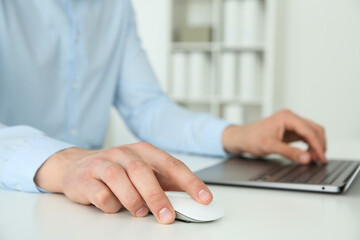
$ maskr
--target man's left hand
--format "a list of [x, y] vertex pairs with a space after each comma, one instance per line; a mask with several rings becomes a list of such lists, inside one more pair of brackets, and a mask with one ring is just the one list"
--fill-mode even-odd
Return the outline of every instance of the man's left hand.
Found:
[[[283, 110], [263, 120], [249, 124], [240, 126], [230, 126], [225, 129], [222, 138], [222, 142], [225, 149], [228, 153], [236, 154], [245, 152], [256, 156], [260, 156], [274, 153], [282, 155], [300, 164], [308, 164], [311, 162], [319, 161], [325, 164], [327, 161], [325, 157], [326, 143], [325, 131], [323, 127], [307, 119], [305, 119], [295, 114], [289, 110]], [[308, 144], [309, 147], [307, 151], [302, 150], [298, 148], [293, 147], [288, 144], [297, 141], [302, 141]]]

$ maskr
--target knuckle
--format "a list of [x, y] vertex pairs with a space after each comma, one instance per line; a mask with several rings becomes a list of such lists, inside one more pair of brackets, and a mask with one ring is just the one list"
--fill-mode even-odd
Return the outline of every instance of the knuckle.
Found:
[[135, 146], [139, 148], [140, 149], [141, 149], [145, 150], [153, 147], [150, 143], [146, 142], [138, 142], [140, 143], [135, 143]]
[[116, 147], [118, 148], [113, 148], [109, 149], [106, 151], [109, 156], [116, 156], [123, 155], [125, 153], [126, 149], [126, 147]]
[[99, 157], [96, 158], [91, 161], [91, 167], [95, 167], [104, 163], [105, 161], [103, 158]]
[[138, 209], [139, 206], [141, 202], [141, 199], [137, 198], [130, 198], [129, 200], [125, 200], [124, 203], [124, 204], [128, 210], [134, 210]]
[[317, 142], [316, 131], [312, 130], [308, 130], [307, 134], [310, 140]]
[[95, 194], [94, 199], [95, 205], [101, 208], [105, 206], [106, 206], [106, 204], [110, 199], [112, 196], [113, 195], [109, 192], [110, 191], [105, 189], [100, 191], [99, 191]]
[[187, 186], [195, 186], [195, 188], [200, 188], [200, 187], [202, 188], [204, 184], [204, 182], [198, 178], [197, 177], [193, 177], [195, 178], [190, 179], [187, 184]]
[[106, 213], [111, 214], [119, 212], [121, 208], [121, 205], [115, 205], [117, 206], [113, 206], [109, 208], [107, 208], [103, 211]]
[[153, 191], [149, 193], [147, 197], [147, 202], [152, 205], [158, 203], [159, 203], [163, 200], [164, 196], [164, 194], [159, 191]]
[[286, 109], [282, 109], [280, 112], [281, 114], [286, 115], [292, 115], [293, 113], [290, 109], [284, 108]]
[[143, 161], [135, 160], [136, 161], [131, 161], [128, 165], [128, 172], [132, 174], [137, 174], [135, 173], [141, 172], [145, 170], [148, 170], [149, 169], [148, 165], [144, 162]]
[[116, 177], [117, 176], [118, 176], [122, 169], [119, 165], [114, 164], [107, 167], [106, 168], [104, 174], [104, 176], [107, 181], [111, 181], [115, 179]]
[[292, 110], [291, 110], [287, 108], [283, 109], [284, 113], [289, 114], [293, 114]]
[[184, 167], [184, 163], [177, 159], [170, 156], [169, 155], [166, 159], [166, 161], [168, 165], [169, 170], [178, 170], [180, 168]]
[[102, 207], [103, 212], [109, 214], [113, 214], [119, 212], [122, 207], [123, 206], [119, 203], [121, 202], [116, 202], [112, 204], [107, 204], [103, 206]]
[[88, 179], [92, 177], [96, 174], [96, 170], [100, 164], [101, 165], [106, 161], [102, 158], [98, 157], [96, 158], [91, 160], [89, 164], [86, 166], [86, 170], [83, 172], [82, 176], [84, 179]]

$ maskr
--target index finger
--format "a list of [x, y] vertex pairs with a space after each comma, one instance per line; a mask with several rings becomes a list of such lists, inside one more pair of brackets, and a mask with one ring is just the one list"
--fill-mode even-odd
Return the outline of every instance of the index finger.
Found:
[[184, 163], [165, 152], [147, 143], [144, 143], [133, 147], [140, 148], [138, 152], [144, 160], [148, 162], [154, 169], [157, 172], [174, 183], [189, 194], [192, 198], [200, 203], [204, 204], [208, 204], [212, 201], [213, 197], [210, 191], [202, 180], [199, 179]]
[[138, 192], [146, 202], [151, 211], [157, 219], [159, 223], [168, 224], [174, 221], [175, 217], [175, 213], [173, 208], [170, 202], [167, 197], [163, 191], [152, 170], [143, 160], [134, 156], [127, 156], [127, 158], [122, 159], [121, 164], [125, 168], [130, 179], [133, 184]]
[[326, 151], [327, 147], [327, 143], [326, 139], [325, 132], [324, 128], [319, 125], [315, 123], [310, 120], [306, 119], [303, 118], [306, 123], [314, 130], [319, 138], [320, 138], [324, 152]]
[[326, 163], [327, 162], [321, 143], [319, 139], [314, 132], [315, 131], [306, 124], [298, 117], [294, 116], [292, 116], [289, 121], [286, 122], [286, 128], [295, 132], [301, 136], [309, 145], [315, 152], [319, 159], [322, 163]]

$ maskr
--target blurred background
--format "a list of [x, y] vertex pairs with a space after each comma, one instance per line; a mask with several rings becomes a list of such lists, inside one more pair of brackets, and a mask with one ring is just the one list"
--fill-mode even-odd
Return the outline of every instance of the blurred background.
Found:
[[[317, 122], [325, 127], [330, 142], [355, 142], [360, 141], [360, 1], [356, 0], [147, 0], [132, 0], [136, 14], [138, 29], [150, 61], [163, 88], [173, 100], [193, 111], [205, 111], [238, 124], [243, 124], [258, 120], [284, 108], [289, 108], [298, 114]], [[113, 146], [137, 141], [113, 110], [106, 146]]]

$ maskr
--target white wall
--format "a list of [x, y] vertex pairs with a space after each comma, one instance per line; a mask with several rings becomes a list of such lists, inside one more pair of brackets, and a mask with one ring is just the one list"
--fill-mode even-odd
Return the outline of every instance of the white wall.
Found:
[[279, 42], [284, 44], [280, 51], [281, 55], [278, 64], [280, 71], [279, 77], [283, 85], [280, 106], [290, 108], [307, 117], [316, 120], [325, 126], [330, 139], [346, 138], [344, 139], [356, 138], [360, 139], [360, 16], [360, 0], [282, 0], [283, 8], [282, 25], [280, 29]]
[[[359, 0], [279, 0], [279, 15], [277, 61], [277, 78], [279, 82], [276, 96], [277, 108], [287, 107], [308, 118], [315, 120], [325, 126], [330, 140], [360, 138], [360, 4]], [[139, 33], [143, 40], [144, 47], [147, 51], [151, 62], [163, 86], [167, 75], [167, 52], [169, 48], [169, 38], [170, 0], [132, 0], [137, 14]], [[107, 146], [136, 141], [127, 131], [123, 123], [113, 115]]]
[[162, 85], [165, 86], [167, 74], [167, 61], [168, 59], [167, 52], [170, 46], [170, 35], [169, 33], [171, 24], [170, 23], [170, 0], [132, 0], [136, 13], [138, 30], [139, 34], [143, 41], [143, 45], [148, 54], [148, 56], [157, 76]]

